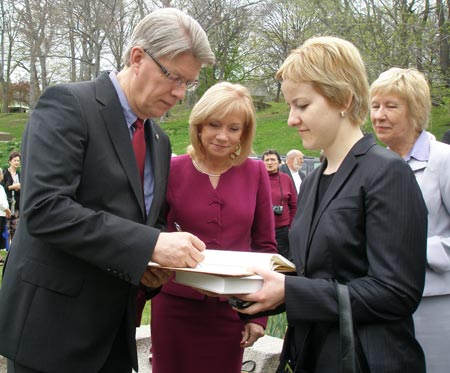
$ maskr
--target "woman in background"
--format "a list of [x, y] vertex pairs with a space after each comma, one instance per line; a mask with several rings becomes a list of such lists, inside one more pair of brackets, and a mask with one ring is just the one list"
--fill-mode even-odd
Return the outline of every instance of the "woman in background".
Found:
[[438, 141], [431, 140], [426, 130], [431, 112], [431, 98], [428, 83], [424, 75], [415, 69], [392, 68], [380, 74], [371, 86], [371, 119], [374, 130], [379, 139], [408, 163], [417, 179], [427, 206], [428, 214], [427, 263], [425, 287], [422, 299], [414, 316], [416, 337], [424, 349], [428, 373], [450, 373], [450, 357], [448, 346], [450, 339], [450, 146]]
[[3, 173], [3, 185], [9, 201], [10, 205], [11, 215], [10, 219], [7, 219], [7, 223], [9, 232], [10, 240], [12, 240], [16, 230], [19, 219], [20, 190], [21, 189], [20, 174], [18, 170], [20, 167], [20, 161], [21, 157], [20, 152], [14, 151], [10, 153], [8, 161], [9, 166]]
[[[11, 211], [10, 211], [8, 199], [3, 186], [1, 184], [3, 181], [3, 172], [0, 168], [0, 250], [9, 249], [9, 242], [6, 241], [10, 239], [8, 234], [4, 235], [5, 231], [7, 228], [5, 219], [9, 219], [11, 216]], [[0, 262], [4, 260], [0, 257]]]
[[[207, 249], [238, 251], [276, 252], [274, 221], [268, 176], [262, 161], [249, 159], [256, 128], [255, 111], [249, 91], [241, 85], [222, 82], [210, 87], [194, 107], [189, 118], [191, 146], [187, 154], [172, 158], [167, 194], [167, 227], [169, 231], [180, 229], [194, 234], [205, 242]], [[152, 301], [151, 312], [152, 348], [153, 358], [152, 373], [240, 373], [244, 348], [250, 346], [263, 335], [267, 319], [263, 318], [244, 323], [228, 303], [227, 298], [207, 296], [191, 288], [169, 281]]]
[[263, 153], [262, 158], [268, 172], [270, 182], [273, 210], [275, 221], [275, 236], [277, 243], [278, 253], [292, 261], [292, 256], [289, 249], [289, 229], [294, 218], [297, 208], [296, 209], [297, 192], [292, 178], [286, 173], [280, 172], [279, 168], [281, 164], [281, 157], [277, 151], [270, 149]]

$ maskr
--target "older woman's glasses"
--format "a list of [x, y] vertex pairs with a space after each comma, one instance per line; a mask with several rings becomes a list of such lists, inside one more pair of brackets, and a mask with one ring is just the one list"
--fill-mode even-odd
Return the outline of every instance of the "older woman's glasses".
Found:
[[144, 50], [149, 57], [155, 62], [166, 77], [172, 82], [177, 84], [178, 86], [183, 87], [183, 86], [188, 90], [194, 90], [197, 88], [199, 84], [198, 80], [186, 80], [179, 77], [169, 72], [157, 59], [152, 56], [148, 50]]

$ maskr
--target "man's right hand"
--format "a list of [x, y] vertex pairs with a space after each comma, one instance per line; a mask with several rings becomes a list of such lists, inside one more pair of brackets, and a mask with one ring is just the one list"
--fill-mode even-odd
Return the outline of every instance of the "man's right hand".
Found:
[[205, 245], [198, 237], [186, 232], [181, 232], [165, 233], [161, 232], [157, 241], [151, 260], [163, 266], [176, 267], [196, 267], [198, 263], [204, 260], [204, 256], [201, 252], [205, 249]]

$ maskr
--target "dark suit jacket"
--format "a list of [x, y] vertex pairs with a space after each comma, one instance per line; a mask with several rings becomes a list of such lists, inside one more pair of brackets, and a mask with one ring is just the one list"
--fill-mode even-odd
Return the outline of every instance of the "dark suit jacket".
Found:
[[40, 99], [24, 131], [22, 153], [22, 185], [21, 220], [13, 242], [4, 272], [3, 285], [0, 292], [0, 354], [40, 371], [53, 372], [97, 372], [103, 364], [119, 327], [124, 323], [127, 336], [127, 350], [137, 371], [137, 359], [135, 340], [135, 301], [138, 285], [159, 235], [159, 230], [151, 227], [156, 224], [165, 195], [171, 152], [169, 139], [159, 127], [153, 124], [146, 126], [146, 139], [151, 155], [155, 186], [153, 202], [147, 218], [145, 213], [142, 188], [126, 122], [115, 90], [108, 76], [104, 74], [94, 81], [56, 86], [47, 89]]
[[[375, 144], [372, 135], [366, 135], [351, 150], [339, 168], [315, 213], [315, 201], [320, 177], [326, 166], [326, 162], [304, 181], [299, 194], [297, 214], [290, 230], [290, 245], [299, 276], [286, 276], [286, 309], [289, 328], [285, 344], [284, 357], [289, 353], [295, 358], [302, 351], [307, 354], [306, 361], [315, 366], [314, 372], [340, 372], [338, 310], [337, 298], [332, 279], [348, 284], [350, 292], [354, 319], [363, 348], [372, 372], [425, 372], [423, 352], [414, 337], [414, 330], [411, 316], [420, 301], [423, 290], [426, 258], [427, 215], [423, 199], [413, 174], [405, 162], [395, 154]], [[320, 333], [320, 328], [326, 335], [314, 340]]]

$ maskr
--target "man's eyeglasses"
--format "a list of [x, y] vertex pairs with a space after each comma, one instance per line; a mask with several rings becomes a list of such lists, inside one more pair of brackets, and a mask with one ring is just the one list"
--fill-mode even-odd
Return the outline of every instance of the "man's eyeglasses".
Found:
[[171, 73], [155, 58], [146, 50], [144, 50], [149, 57], [155, 62], [163, 73], [170, 81], [175, 83], [179, 86], [183, 87], [184, 86], [188, 90], [194, 90], [198, 87], [199, 83], [198, 80], [185, 80]]

